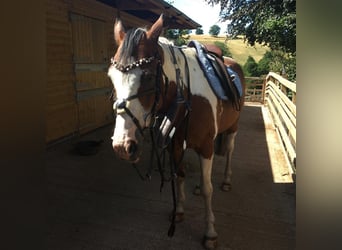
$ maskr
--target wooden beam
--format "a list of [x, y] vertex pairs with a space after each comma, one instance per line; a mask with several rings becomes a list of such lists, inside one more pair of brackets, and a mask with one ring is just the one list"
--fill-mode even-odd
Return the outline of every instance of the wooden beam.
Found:
[[149, 2], [130, 1], [124, 0], [126, 1], [121, 0], [117, 0], [116, 3], [118, 9], [123, 10], [149, 10], [153, 8], [156, 9], [155, 5], [153, 5]]

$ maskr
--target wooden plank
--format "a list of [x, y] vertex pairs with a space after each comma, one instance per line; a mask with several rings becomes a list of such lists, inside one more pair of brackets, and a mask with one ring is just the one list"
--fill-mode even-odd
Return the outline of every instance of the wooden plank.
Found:
[[73, 69], [73, 65], [72, 63], [66, 64], [68, 63], [62, 64], [57, 63], [47, 64], [47, 72], [49, 76], [51, 75], [65, 73], [67, 75], [72, 75], [74, 71]]
[[277, 74], [273, 72], [269, 72], [269, 73], [266, 78], [266, 81], [269, 81], [269, 78], [272, 77], [278, 81], [284, 86], [288, 88], [294, 92], [296, 92], [296, 83], [291, 82]]
[[90, 63], [76, 63], [75, 66], [75, 71], [98, 71], [107, 72], [108, 70], [108, 63], [94, 63], [88, 64]]
[[[93, 23], [101, 22], [88, 17], [82, 16], [75, 14], [71, 14], [73, 43], [74, 51], [74, 63], [94, 63], [94, 54], [95, 49], [105, 51], [105, 46], [102, 48], [98, 48], [94, 46], [94, 35], [98, 34], [94, 31]], [[100, 61], [103, 62], [103, 60]]]
[[72, 54], [72, 45], [67, 4], [61, 0], [47, 0], [47, 7], [46, 18], [47, 26], [46, 30], [47, 56], [47, 79], [46, 94], [47, 98], [46, 103], [46, 140], [51, 141], [75, 132], [77, 129], [78, 120], [77, 115], [77, 108], [75, 98], [75, 90], [73, 84], [74, 77], [73, 75]]
[[112, 21], [113, 24], [115, 19], [114, 15], [118, 12], [117, 11], [116, 9], [109, 6], [98, 1], [90, 0], [71, 0], [69, 6], [69, 10], [75, 13], [86, 16], [94, 18], [101, 20]]
[[67, 5], [65, 0], [46, 0], [47, 4], [48, 7], [52, 7], [54, 10], [58, 10], [59, 9], [55, 7], [64, 7], [62, 6], [66, 7]]
[[[107, 64], [104, 68], [104, 65], [97, 65], [87, 64], [89, 65], [82, 66], [80, 67], [85, 67], [80, 69], [79, 67], [77, 68], [76, 73], [76, 88], [78, 91], [81, 90], [86, 90], [94, 88], [112, 87], [112, 83], [111, 83], [109, 78], [107, 75]], [[99, 69], [102, 71], [97, 71], [95, 70]], [[88, 72], [87, 69], [91, 69]]]
[[99, 89], [88, 91], [82, 91], [78, 92], [79, 96], [78, 97], [79, 102], [80, 126], [80, 132], [81, 134], [104, 125], [110, 123], [114, 121], [113, 115], [112, 102], [108, 100], [112, 89], [103, 88], [104, 89]]
[[279, 100], [275, 94], [274, 96], [274, 92], [269, 92], [270, 96], [269, 100], [270, 99], [273, 102], [276, 109], [275, 112], [277, 112], [273, 115], [277, 115], [281, 124], [285, 123], [287, 130], [289, 131], [287, 135], [285, 136], [291, 136], [291, 137], [294, 141], [295, 144], [296, 142], [296, 129], [295, 124], [293, 124], [284, 110], [286, 109], [286, 107], [282, 106], [282, 102], [279, 102]]
[[46, 24], [49, 25], [46, 30], [47, 34], [47, 37], [50, 41], [53, 36], [54, 36], [54, 38], [62, 37], [63, 38], [70, 38], [70, 31], [69, 24], [66, 19], [66, 21], [64, 22], [58, 23], [58, 25], [55, 23]]
[[277, 131], [279, 134], [279, 136], [284, 143], [285, 145], [285, 151], [287, 152], [290, 159], [290, 162], [293, 164], [296, 157], [296, 153], [294, 148], [291, 142], [287, 136], [286, 132], [276, 113], [275, 106], [274, 108], [274, 103], [271, 101], [267, 103], [270, 110], [271, 115], [275, 125], [276, 125]]
[[69, 64], [72, 59], [72, 54], [69, 48], [64, 44], [65, 45], [47, 46], [48, 48], [48, 50], [46, 55], [47, 59], [50, 63], [51, 64], [46, 66], [50, 68], [52, 67], [51, 65], [53, 65], [57, 66], [62, 64], [61, 63], [56, 63], [64, 60], [64, 62], [63, 64]]
[[280, 89], [276, 86], [274, 82], [268, 80], [266, 85], [272, 87], [277, 94], [279, 97], [280, 95], [281, 100], [286, 103], [286, 104], [294, 115], [296, 116], [296, 106]]
[[280, 104], [282, 108], [286, 113], [286, 114], [294, 125], [296, 125], [296, 115], [292, 112], [291, 111], [277, 94], [275, 90], [271, 87], [266, 90], [266, 94], [272, 94], [273, 96], [273, 98], [277, 99], [277, 102], [280, 103]]
[[108, 61], [107, 41], [105, 33], [105, 22], [94, 20], [92, 20], [93, 41], [93, 50], [94, 54], [93, 55], [93, 62], [103, 63], [104, 62], [108, 62], [109, 60]]
[[91, 98], [95, 96], [100, 96], [104, 99], [107, 99], [108, 102], [108, 98], [105, 98], [105, 96], [109, 96], [111, 92], [111, 88], [96, 88], [98, 89], [94, 89], [82, 91], [78, 91], [77, 93], [77, 97], [76, 97], [78, 102], [82, 101], [83, 100]]
[[48, 82], [48, 86], [50, 83], [53, 84], [64, 81], [69, 81], [71, 87], [72, 85], [73, 87], [73, 82], [74, 78], [73, 75], [64, 73], [60, 73], [62, 74], [52, 74], [47, 77]]
[[78, 103], [79, 123], [79, 131], [81, 134], [87, 132], [96, 128], [96, 124], [95, 107], [95, 99], [93, 98], [89, 98], [83, 100]]
[[50, 141], [58, 139], [69, 134], [75, 133], [77, 130], [77, 114], [76, 105], [73, 103], [65, 103], [52, 107], [48, 107], [46, 115], [46, 142], [50, 142]]
[[65, 88], [59, 91], [52, 91], [47, 93], [47, 99], [46, 103], [48, 111], [51, 107], [65, 103], [70, 102], [75, 102], [75, 95], [72, 89], [71, 89], [68, 91], [67, 92]]
[[99, 96], [95, 97], [96, 113], [96, 123], [98, 127], [114, 122], [114, 115], [112, 103], [111, 101], [110, 103], [109, 99], [110, 91], [108, 95], [108, 92], [107, 94], [103, 96]]

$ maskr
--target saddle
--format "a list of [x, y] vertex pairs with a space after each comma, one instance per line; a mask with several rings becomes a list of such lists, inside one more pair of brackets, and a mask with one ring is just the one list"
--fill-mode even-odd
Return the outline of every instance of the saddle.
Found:
[[212, 89], [215, 94], [219, 99], [227, 101], [231, 101], [233, 105], [236, 109], [239, 109], [239, 100], [242, 95], [242, 87], [241, 82], [237, 73], [230, 67], [224, 64], [223, 54], [221, 49], [214, 45], [203, 45], [196, 41], [190, 41], [187, 47], [192, 47], [196, 49], [198, 61]]

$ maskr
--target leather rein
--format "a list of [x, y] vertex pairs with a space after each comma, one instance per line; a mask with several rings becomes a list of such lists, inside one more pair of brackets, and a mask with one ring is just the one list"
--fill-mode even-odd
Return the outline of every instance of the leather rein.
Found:
[[[143, 65], [152, 63], [153, 61], [157, 60], [157, 65], [155, 83], [154, 87], [130, 96], [124, 99], [120, 99], [114, 100], [114, 88], [110, 98], [114, 103], [113, 107], [116, 113], [121, 112], [125, 112], [132, 120], [143, 137], [144, 128], [127, 106], [127, 101], [129, 101], [144, 96], [149, 95], [154, 93], [155, 96], [153, 105], [151, 111], [144, 115], [145, 122], [149, 115], [154, 120], [149, 127], [152, 144], [152, 149], [150, 159], [150, 167], [145, 177], [140, 172], [135, 163], [133, 163], [133, 166], [142, 180], [151, 180], [152, 165], [154, 154], [157, 159], [157, 164], [161, 179], [160, 192], [161, 192], [165, 181], [171, 181], [173, 204], [173, 209], [171, 225], [168, 231], [168, 236], [172, 237], [174, 233], [175, 229], [176, 202], [175, 185], [176, 172], [181, 160], [176, 163], [172, 156], [173, 146], [171, 143], [169, 155], [170, 157], [170, 178], [167, 179], [164, 174], [165, 164], [165, 148], [161, 148], [161, 153], [158, 152], [158, 147], [155, 138], [155, 128], [158, 118], [157, 111], [157, 107], [161, 93], [161, 86], [164, 76], [166, 89], [168, 85], [168, 78], [163, 70], [162, 63], [158, 54], [154, 56], [143, 58], [125, 66], [118, 63], [112, 58], [111, 61], [111, 65], [121, 72], [126, 73], [133, 69]], [[172, 59], [176, 71], [177, 93], [181, 92], [180, 87], [180, 70], [177, 64], [173, 46], [168, 47], [171, 51]], [[186, 101], [187, 111], [184, 119], [186, 119], [185, 141], [187, 137], [188, 121], [190, 107], [190, 100]], [[188, 99], [190, 99], [189, 72], [186, 57], [180, 49], [184, 57], [186, 64], [186, 72], [188, 88]]]

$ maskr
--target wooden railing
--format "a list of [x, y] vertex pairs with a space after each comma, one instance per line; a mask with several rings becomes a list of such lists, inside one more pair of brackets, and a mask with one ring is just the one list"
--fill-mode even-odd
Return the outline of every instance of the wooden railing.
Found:
[[291, 82], [277, 74], [272, 72], [271, 72], [266, 76], [265, 83], [265, 87], [264, 104], [268, 107], [278, 133], [281, 139], [288, 158], [291, 165], [295, 172], [296, 166], [296, 83]]
[[257, 102], [264, 103], [265, 93], [265, 78], [261, 77], [245, 77], [246, 82], [245, 97], [245, 101], [250, 102]]

